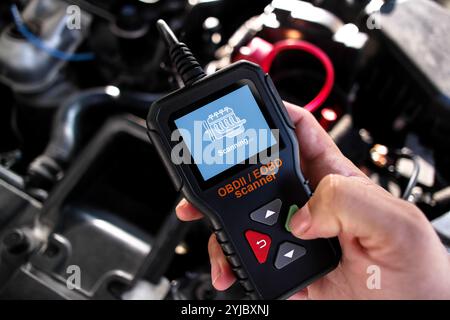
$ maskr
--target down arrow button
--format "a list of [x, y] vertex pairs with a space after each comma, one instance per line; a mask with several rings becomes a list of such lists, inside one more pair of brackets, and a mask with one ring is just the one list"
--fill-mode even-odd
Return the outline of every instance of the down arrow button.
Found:
[[277, 269], [281, 269], [303, 256], [306, 252], [305, 248], [299, 245], [289, 242], [284, 242], [279, 247], [275, 262], [275, 266]]

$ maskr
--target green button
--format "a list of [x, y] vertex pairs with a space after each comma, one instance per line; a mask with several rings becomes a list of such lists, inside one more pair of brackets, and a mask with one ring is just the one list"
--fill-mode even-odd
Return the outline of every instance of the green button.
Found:
[[298, 206], [294, 204], [290, 206], [288, 214], [285, 225], [285, 229], [289, 232], [291, 232], [290, 223], [291, 219], [295, 213], [299, 210]]

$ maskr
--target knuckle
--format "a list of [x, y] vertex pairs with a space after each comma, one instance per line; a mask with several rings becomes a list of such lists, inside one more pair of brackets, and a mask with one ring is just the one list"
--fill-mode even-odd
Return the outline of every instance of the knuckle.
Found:
[[345, 191], [344, 180], [345, 178], [339, 175], [334, 174], [330, 174], [325, 176], [319, 184], [317, 191], [320, 196], [320, 201], [324, 204], [329, 206], [337, 203], [341, 197], [343, 192]]
[[[396, 228], [396, 235], [398, 240], [404, 245], [405, 243], [405, 239], [409, 239], [408, 243], [415, 243], [416, 247], [425, 244], [429, 240], [430, 236], [430, 227], [429, 223], [427, 219], [420, 209], [413, 204], [402, 200], [399, 200], [397, 219]], [[392, 220], [395, 221], [395, 218]]]
[[416, 230], [420, 230], [427, 226], [428, 222], [428, 221], [423, 213], [418, 207], [411, 203], [405, 201], [401, 201], [402, 203], [402, 212], [406, 217], [406, 224], [407, 224], [409, 228]]

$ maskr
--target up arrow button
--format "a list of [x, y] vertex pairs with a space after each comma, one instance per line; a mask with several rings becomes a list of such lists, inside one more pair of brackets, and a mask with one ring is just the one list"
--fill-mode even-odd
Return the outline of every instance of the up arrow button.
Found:
[[281, 209], [282, 203], [280, 199], [276, 199], [269, 203], [256, 210], [250, 214], [250, 218], [254, 221], [270, 226], [273, 226], [278, 220], [279, 214]]

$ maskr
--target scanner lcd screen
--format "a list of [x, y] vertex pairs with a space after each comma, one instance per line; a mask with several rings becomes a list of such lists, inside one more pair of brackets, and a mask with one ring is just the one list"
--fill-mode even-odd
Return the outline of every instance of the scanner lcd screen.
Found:
[[252, 161], [257, 161], [256, 156], [277, 144], [277, 140], [267, 122], [249, 86], [244, 85], [236, 89], [176, 119], [175, 124], [198, 170], [205, 181], [214, 177], [238, 164], [247, 160]]

